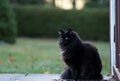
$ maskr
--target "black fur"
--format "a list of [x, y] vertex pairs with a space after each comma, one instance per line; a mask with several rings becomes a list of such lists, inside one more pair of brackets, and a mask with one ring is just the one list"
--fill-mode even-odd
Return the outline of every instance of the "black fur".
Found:
[[61, 50], [61, 53], [62, 59], [64, 62], [66, 66], [65, 65], [65, 70], [61, 75], [61, 79], [72, 79], [76, 80], [80, 79], [85, 80], [101, 80], [102, 78], [101, 72], [102, 66], [98, 51], [97, 52], [97, 48], [89, 43], [86, 43], [81, 40], [76, 32], [72, 31], [72, 29], [67, 29], [69, 30], [65, 32], [62, 30], [59, 31], [59, 46]]

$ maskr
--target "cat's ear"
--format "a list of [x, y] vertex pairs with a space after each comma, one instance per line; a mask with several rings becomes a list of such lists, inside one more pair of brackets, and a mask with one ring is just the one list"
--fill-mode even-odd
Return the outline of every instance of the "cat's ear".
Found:
[[71, 32], [73, 31], [70, 27], [67, 32], [69, 33], [73, 33]]
[[61, 29], [60, 28], [58, 33], [60, 34], [64, 34], [64, 31]]
[[70, 27], [68, 30], [69, 31], [73, 31]]

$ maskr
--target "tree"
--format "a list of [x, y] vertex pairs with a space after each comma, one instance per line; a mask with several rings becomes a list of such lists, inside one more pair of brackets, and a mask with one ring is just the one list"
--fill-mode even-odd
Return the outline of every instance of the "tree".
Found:
[[10, 43], [14, 43], [15, 42], [16, 34], [17, 33], [16, 30], [16, 25], [15, 16], [10, 5], [9, 1], [7, 0], [0, 0], [0, 39], [1, 41], [5, 41]]
[[76, 8], [76, 0], [72, 0], [72, 4], [74, 9]]
[[52, 6], [55, 7], [56, 5], [55, 4], [55, 0], [52, 0]]

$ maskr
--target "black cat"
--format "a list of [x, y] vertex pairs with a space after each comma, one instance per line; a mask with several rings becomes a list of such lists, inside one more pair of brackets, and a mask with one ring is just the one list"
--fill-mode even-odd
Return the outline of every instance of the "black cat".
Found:
[[78, 34], [71, 29], [67, 29], [69, 30], [65, 32], [62, 30], [59, 31], [59, 46], [61, 50], [61, 53], [62, 59], [64, 62], [66, 66], [65, 65], [65, 70], [61, 75], [61, 79], [72, 79], [76, 80], [80, 79], [85, 80], [102, 80], [102, 77], [101, 72], [102, 66], [100, 58], [98, 53], [97, 48], [89, 43], [83, 42], [78, 35]]

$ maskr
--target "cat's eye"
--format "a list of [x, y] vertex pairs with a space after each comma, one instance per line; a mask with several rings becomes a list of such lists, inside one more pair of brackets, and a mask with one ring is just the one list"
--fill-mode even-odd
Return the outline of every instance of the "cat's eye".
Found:
[[66, 37], [65, 40], [68, 40], [68, 37]]

